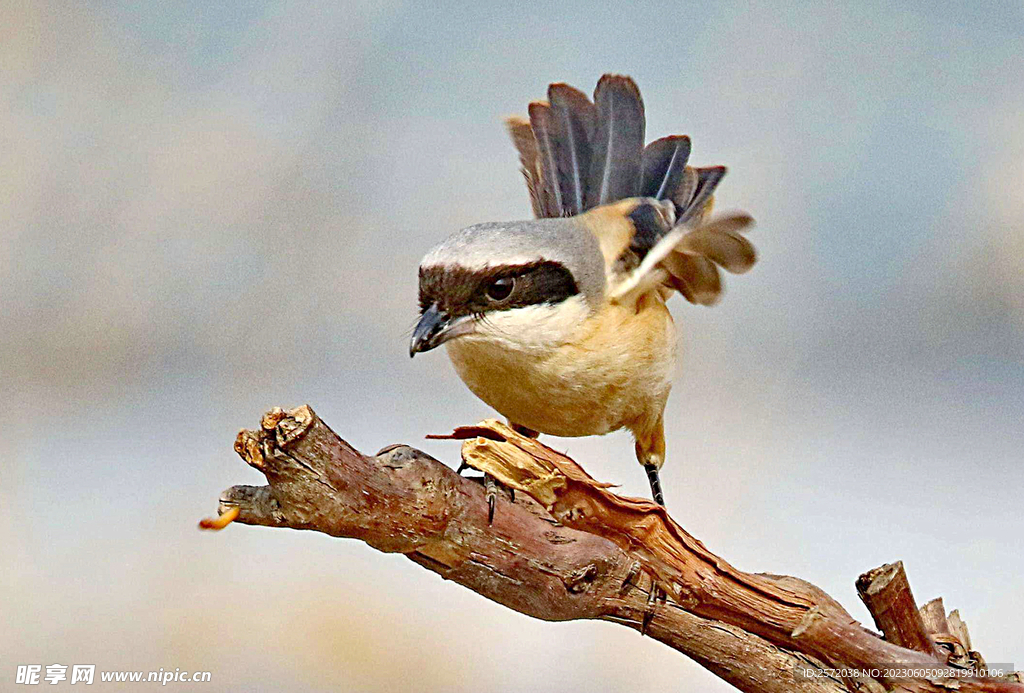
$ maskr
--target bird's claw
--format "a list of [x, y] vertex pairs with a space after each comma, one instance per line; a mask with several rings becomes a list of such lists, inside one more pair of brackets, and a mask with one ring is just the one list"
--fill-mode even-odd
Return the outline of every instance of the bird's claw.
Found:
[[489, 474], [484, 474], [485, 497], [488, 505], [488, 523], [492, 525], [497, 501], [498, 489], [501, 488], [508, 492], [510, 501], [515, 503], [515, 490], [506, 486]]
[[647, 605], [644, 614], [641, 626], [641, 635], [646, 635], [656, 613], [656, 608], [659, 603], [664, 604], [667, 602], [667, 593], [660, 585], [654, 582], [651, 586], [647, 601]]
[[[501, 488], [507, 491], [511, 502], [515, 503], [515, 489], [506, 486], [489, 474], [485, 473], [483, 477], [483, 482], [485, 490], [485, 497], [488, 507], [488, 524], [492, 524], [495, 513], [497, 503], [498, 489]], [[463, 471], [470, 468], [464, 460], [455, 472], [461, 475]]]
[[489, 474], [484, 474], [485, 495], [488, 506], [488, 525], [492, 524], [496, 507], [497, 495], [497, 488], [498, 482]]
[[638, 561], [633, 561], [627, 573], [620, 586], [620, 594], [625, 594], [632, 588], [636, 586], [636, 579], [640, 574], [642, 567], [641, 563]]

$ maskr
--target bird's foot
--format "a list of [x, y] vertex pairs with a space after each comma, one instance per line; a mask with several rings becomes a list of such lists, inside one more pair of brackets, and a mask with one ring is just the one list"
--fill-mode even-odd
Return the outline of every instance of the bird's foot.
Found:
[[[513, 488], [506, 486], [489, 474], [484, 473], [483, 482], [485, 490], [485, 496], [488, 506], [488, 524], [494, 523], [493, 522], [499, 489], [504, 490], [508, 495], [510, 501], [515, 503], [515, 491]], [[457, 470], [459, 474], [470, 467], [463, 461]]]
[[[652, 576], [648, 594], [647, 601], [641, 623], [640, 633], [645, 636], [657, 612], [658, 604], [665, 605], [667, 602], [667, 592]], [[620, 587], [620, 596], [624, 596], [632, 589], [642, 589], [639, 584], [643, 569], [640, 561], [633, 561]]]
[[665, 605], [667, 602], [667, 593], [658, 583], [652, 582], [643, 619], [641, 626], [641, 635], [646, 635], [649, 628], [657, 612], [658, 605]]
[[508, 494], [510, 502], [515, 503], [515, 491], [513, 488], [506, 486], [489, 474], [484, 474], [485, 495], [488, 506], [488, 522], [490, 525], [493, 521], [499, 489], [503, 490]]

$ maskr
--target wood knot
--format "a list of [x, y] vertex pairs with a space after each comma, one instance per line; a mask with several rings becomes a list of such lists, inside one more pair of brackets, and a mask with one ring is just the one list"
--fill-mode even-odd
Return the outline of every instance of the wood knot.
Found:
[[563, 580], [566, 586], [567, 590], [571, 593], [577, 594], [586, 592], [598, 574], [598, 567], [594, 564], [590, 564], [586, 566], [573, 571], [566, 576]]
[[287, 415], [281, 407], [273, 407], [270, 411], [266, 412], [261, 419], [261, 429], [268, 431], [272, 431]]
[[402, 469], [414, 463], [429, 457], [420, 451], [405, 444], [393, 444], [381, 449], [375, 456], [377, 463], [382, 466], [392, 469]]
[[574, 505], [556, 515], [556, 519], [563, 524], [571, 526], [575, 523], [582, 522], [587, 516], [586, 509], [581, 505]]
[[796, 639], [803, 636], [813, 627], [817, 624], [826, 620], [826, 617], [822, 614], [817, 605], [815, 605], [805, 613], [797, 627], [792, 631], [791, 636]]

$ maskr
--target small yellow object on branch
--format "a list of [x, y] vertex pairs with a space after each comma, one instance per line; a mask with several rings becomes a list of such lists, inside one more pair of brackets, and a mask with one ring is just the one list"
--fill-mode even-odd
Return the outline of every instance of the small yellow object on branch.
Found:
[[216, 518], [205, 518], [199, 521], [199, 528], [205, 530], [218, 531], [223, 529], [236, 520], [240, 513], [239, 507], [232, 507]]

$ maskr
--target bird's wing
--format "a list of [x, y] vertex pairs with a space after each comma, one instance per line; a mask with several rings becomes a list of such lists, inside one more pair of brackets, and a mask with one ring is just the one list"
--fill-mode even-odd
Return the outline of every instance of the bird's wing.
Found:
[[[656, 292], [664, 298], [676, 290], [690, 302], [702, 305], [713, 305], [721, 297], [722, 287], [719, 268], [732, 273], [744, 273], [756, 262], [756, 253], [751, 243], [741, 233], [753, 225], [753, 219], [745, 213], [734, 213], [710, 217], [707, 209], [697, 214], [689, 214], [689, 220], [680, 224], [674, 215], [674, 204], [649, 198], [634, 198], [591, 210], [579, 220], [597, 237], [606, 260], [610, 300], [621, 303], [634, 303], [647, 293]], [[710, 207], [710, 197], [701, 203]]]

